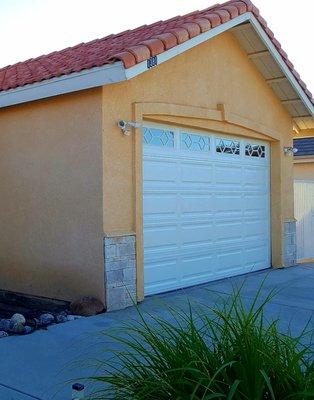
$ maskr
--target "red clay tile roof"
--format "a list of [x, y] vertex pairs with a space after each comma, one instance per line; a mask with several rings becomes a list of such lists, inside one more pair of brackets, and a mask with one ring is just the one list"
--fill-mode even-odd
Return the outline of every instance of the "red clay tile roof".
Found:
[[252, 12], [259, 22], [281, 55], [286, 64], [309, 98], [313, 102], [311, 94], [281, 47], [280, 43], [274, 38], [274, 33], [268, 28], [264, 19], [260, 16], [259, 11], [249, 0], [232, 0], [220, 5], [216, 5], [201, 11], [196, 11], [183, 16], [178, 16], [166, 21], [160, 21], [150, 25], [146, 25], [114, 35], [110, 35], [104, 38], [81, 44], [9, 66], [0, 69], [0, 92], [41, 81], [108, 64], [118, 61], [122, 61], [126, 69], [151, 57], [159, 54], [200, 34], [226, 22], [246, 12]]

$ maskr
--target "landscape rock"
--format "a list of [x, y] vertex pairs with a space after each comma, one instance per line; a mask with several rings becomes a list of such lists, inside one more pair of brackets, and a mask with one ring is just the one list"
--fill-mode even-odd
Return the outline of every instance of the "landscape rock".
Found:
[[15, 323], [11, 321], [10, 328], [10, 332], [17, 334], [23, 334], [25, 331], [26, 330], [24, 324], [20, 323]]
[[25, 328], [23, 332], [19, 333], [24, 335], [32, 333], [34, 330], [35, 329], [29, 326], [24, 326], [24, 328]]
[[74, 317], [74, 320], [85, 318], [84, 316], [78, 315], [73, 315], [69, 314], [68, 316], [68, 318], [69, 316], [72, 321]]
[[68, 312], [66, 311], [62, 311], [58, 314], [60, 315], [67, 316], [68, 314]]
[[8, 333], [4, 331], [0, 331], [0, 339], [6, 337], [10, 336], [9, 335]]
[[3, 331], [8, 332], [10, 330], [11, 320], [9, 319], [0, 319], [0, 331]]
[[13, 324], [17, 323], [18, 324], [23, 324], [23, 326], [26, 322], [26, 319], [25, 318], [22, 314], [16, 313], [10, 318], [12, 319], [10, 319]]
[[83, 316], [75, 315], [68, 315], [67, 317], [67, 321], [73, 321], [79, 319], [84, 318]]
[[40, 323], [39, 319], [34, 317], [35, 318], [33, 318], [27, 322], [29, 323], [35, 328], [36, 328], [40, 327]]
[[39, 325], [46, 326], [51, 324], [55, 322], [55, 318], [52, 314], [48, 313], [47, 313], [40, 315], [39, 320]]
[[59, 323], [63, 323], [68, 321], [68, 316], [63, 314], [58, 314], [55, 318], [56, 322]]
[[72, 314], [80, 316], [92, 316], [100, 313], [104, 311], [105, 308], [103, 303], [98, 299], [93, 297], [87, 296], [85, 296], [71, 303], [70, 308]]

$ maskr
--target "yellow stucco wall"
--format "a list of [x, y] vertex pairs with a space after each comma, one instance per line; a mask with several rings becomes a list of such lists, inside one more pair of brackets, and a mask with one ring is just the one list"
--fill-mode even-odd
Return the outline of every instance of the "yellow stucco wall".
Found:
[[[138, 280], [142, 281], [143, 268], [142, 264], [141, 178], [141, 133], [139, 129], [130, 136], [123, 136], [117, 126], [118, 119], [133, 120], [149, 120], [160, 122], [174, 123], [180, 125], [261, 138], [272, 141], [272, 233], [273, 263], [276, 267], [282, 264], [283, 240], [282, 221], [293, 218], [293, 167], [292, 158], [283, 155], [283, 146], [292, 146], [292, 120], [278, 99], [243, 51], [231, 33], [225, 33], [157, 67], [126, 82], [103, 87], [104, 164], [104, 231], [108, 234], [132, 232], [137, 232], [137, 242]], [[141, 297], [143, 284], [139, 283], [138, 289]]]
[[301, 163], [295, 163], [294, 166], [294, 179], [301, 180], [314, 180], [314, 160], [313, 162]]
[[68, 300], [72, 300], [81, 295], [93, 295], [104, 299], [103, 255], [102, 246], [102, 146], [101, 123], [101, 89], [97, 89], [7, 108], [0, 110], [0, 180], [1, 184], [0, 213], [0, 288], [24, 293]]

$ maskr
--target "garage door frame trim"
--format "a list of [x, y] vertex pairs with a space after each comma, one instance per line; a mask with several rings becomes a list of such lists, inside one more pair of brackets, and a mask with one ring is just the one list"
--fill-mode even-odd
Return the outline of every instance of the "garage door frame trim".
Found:
[[[164, 124], [164, 115], [172, 116], [173, 121], [170, 125], [178, 125], [176, 118], [180, 118], [180, 125], [186, 129], [190, 128], [201, 129], [206, 132], [217, 131], [217, 129], [211, 127], [223, 122], [219, 127], [218, 132], [230, 136], [230, 129], [238, 128], [236, 135], [269, 141], [270, 145], [271, 167], [270, 165], [271, 183], [273, 179], [273, 171], [276, 170], [276, 175], [282, 174], [282, 142], [278, 133], [261, 124], [253, 122], [244, 117], [233, 114], [229, 111], [228, 113], [221, 110], [221, 105], [218, 105], [216, 110], [199, 107], [194, 107], [163, 103], [133, 103], [132, 118], [142, 125], [147, 121], [151, 121]], [[137, 281], [137, 297], [138, 301], [144, 300], [144, 264], [143, 231], [143, 161], [142, 128], [135, 128], [135, 134], [128, 138], [133, 138], [134, 154], [134, 179], [135, 189], [134, 196], [135, 218], [136, 247]], [[274, 267], [281, 267], [283, 263], [283, 221], [281, 215], [282, 202], [281, 195], [281, 189], [271, 184], [270, 183], [271, 196], [270, 209], [271, 217], [270, 221], [271, 235], [271, 265]], [[198, 125], [199, 121], [201, 121], [202, 128]], [[183, 118], [186, 123], [181, 123]]]

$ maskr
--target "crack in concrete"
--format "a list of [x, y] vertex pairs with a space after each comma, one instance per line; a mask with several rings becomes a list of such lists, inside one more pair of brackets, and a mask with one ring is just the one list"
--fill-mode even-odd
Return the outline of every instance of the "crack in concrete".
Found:
[[5, 388], [13, 391], [28, 397], [31, 399], [40, 400], [44, 400], [44, 399], [30, 394], [15, 388], [10, 386], [11, 385], [7, 385], [0, 382], [0, 386], [1, 386]]

